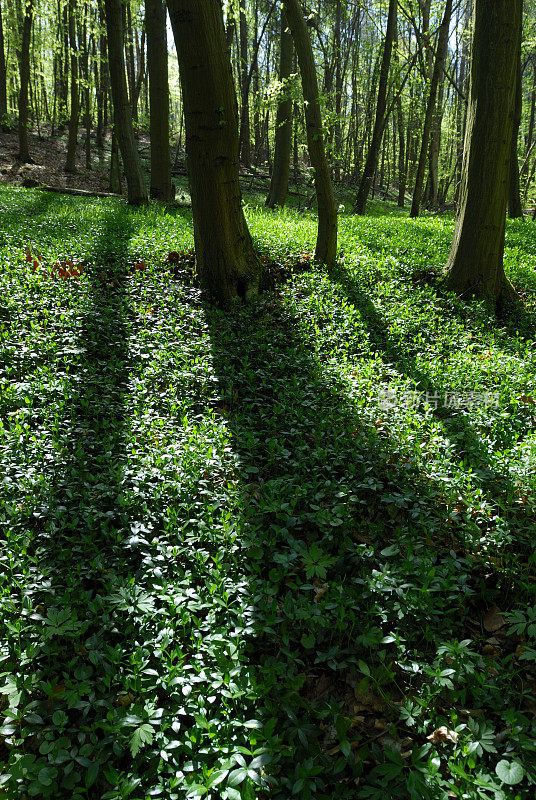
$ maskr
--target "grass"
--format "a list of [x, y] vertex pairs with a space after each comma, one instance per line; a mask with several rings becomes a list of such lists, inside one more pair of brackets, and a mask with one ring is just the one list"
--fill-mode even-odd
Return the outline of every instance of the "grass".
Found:
[[536, 448], [534, 227], [509, 222], [506, 262], [511, 278], [526, 297], [526, 310], [498, 323], [479, 304], [466, 305], [439, 290], [437, 279], [450, 247], [452, 219], [409, 220], [382, 203], [367, 217], [341, 216], [340, 263], [333, 272], [309, 267], [315, 232], [314, 215], [295, 211], [267, 212], [251, 196], [247, 213], [258, 250], [292, 277], [252, 305], [224, 313], [208, 306], [192, 283], [189, 262], [180, 270], [167, 255], [193, 247], [189, 209], [131, 211], [120, 201], [59, 198], [32, 190], [1, 190], [0, 421], [1, 486], [0, 619], [1, 798], [166, 798], [303, 798], [487, 798], [494, 800], [534, 797], [536, 782], [536, 637], [534, 457]]

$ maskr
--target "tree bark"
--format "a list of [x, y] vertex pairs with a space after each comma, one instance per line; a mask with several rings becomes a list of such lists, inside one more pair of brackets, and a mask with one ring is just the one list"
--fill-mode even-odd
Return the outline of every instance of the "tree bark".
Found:
[[522, 0], [476, 0], [470, 87], [459, 210], [447, 270], [446, 285], [465, 298], [475, 295], [495, 309], [502, 300], [515, 297], [515, 291], [505, 276], [503, 262], [506, 206], [507, 202], [516, 85], [517, 51], [522, 14]]
[[325, 151], [320, 103], [315, 63], [309, 35], [299, 0], [283, 0], [283, 7], [292, 35], [300, 68], [305, 109], [308, 149], [311, 165], [313, 170], [318, 209], [318, 230], [315, 254], [315, 259], [322, 263], [332, 264], [336, 261], [337, 249], [337, 211], [331, 179]]
[[292, 143], [292, 99], [289, 95], [289, 80], [292, 73], [293, 59], [293, 43], [284, 12], [281, 11], [281, 38], [279, 78], [283, 94], [278, 101], [276, 117], [274, 164], [272, 172], [270, 190], [265, 204], [270, 208], [277, 206], [284, 206], [288, 189]]
[[236, 299], [247, 299], [257, 294], [259, 289], [261, 266], [255, 251], [242, 208], [239, 180], [238, 149], [238, 109], [224, 27], [220, 0], [205, 0], [201, 3], [190, 0], [168, 0], [168, 7], [178, 55], [186, 131], [187, 166], [191, 193], [197, 270], [202, 288], [218, 302], [225, 305]]
[[114, 126], [123, 163], [127, 185], [128, 202], [133, 205], [138, 205], [146, 203], [148, 199], [147, 191], [134, 136], [131, 111], [127, 91], [123, 43], [121, 0], [104, 0], [107, 32], [109, 72], [112, 97], [114, 109]]
[[383, 132], [385, 128], [385, 120], [388, 78], [391, 60], [393, 42], [396, 36], [397, 22], [397, 0], [389, 0], [389, 6], [386, 33], [379, 78], [376, 112], [371, 142], [369, 148], [356, 199], [354, 210], [359, 214], [365, 214], [366, 205], [377, 167]]
[[172, 200], [170, 152], [169, 143], [169, 105], [168, 60], [166, 24], [166, 8], [161, 0], [145, 0], [147, 36], [147, 55], [149, 79], [151, 166], [150, 196], [167, 203]]
[[418, 217], [423, 193], [426, 163], [429, 151], [431, 130], [437, 105], [437, 91], [445, 60], [452, 8], [452, 0], [447, 0], [444, 13], [437, 40], [437, 48], [425, 117], [422, 136], [420, 153], [416, 176], [410, 217]]

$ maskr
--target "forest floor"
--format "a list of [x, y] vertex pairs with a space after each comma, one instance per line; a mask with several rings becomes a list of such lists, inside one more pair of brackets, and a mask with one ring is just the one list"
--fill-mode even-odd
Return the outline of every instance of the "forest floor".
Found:
[[33, 181], [58, 188], [80, 189], [92, 192], [109, 192], [109, 164], [106, 152], [93, 151], [92, 168], [88, 170], [85, 165], [85, 154], [82, 147], [77, 147], [77, 171], [73, 174], [65, 173], [64, 168], [66, 153], [66, 133], [50, 139], [50, 130], [43, 130], [40, 137], [35, 131], [29, 134], [29, 148], [33, 164], [23, 164], [17, 160], [18, 144], [17, 132], [0, 133], [0, 185], [22, 186], [23, 182]]
[[311, 211], [264, 209], [262, 193], [247, 195], [246, 212], [255, 243], [276, 286], [254, 303], [225, 312], [209, 306], [197, 288], [193, 269], [191, 213], [189, 207], [129, 209], [123, 200], [75, 198], [11, 186], [0, 189], [0, 537], [0, 763], [0, 798], [269, 800], [450, 800], [530, 800], [536, 793], [536, 345], [536, 227], [508, 222], [505, 265], [526, 306], [497, 321], [479, 303], [465, 304], [443, 291], [439, 279], [451, 244], [452, 218], [409, 219], [393, 206], [376, 203], [367, 217], [340, 215], [340, 264], [330, 271], [312, 266], [316, 219]]

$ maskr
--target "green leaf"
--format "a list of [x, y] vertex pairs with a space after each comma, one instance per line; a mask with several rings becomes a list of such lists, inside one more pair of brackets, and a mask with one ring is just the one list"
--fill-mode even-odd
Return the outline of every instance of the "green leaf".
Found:
[[130, 741], [130, 748], [132, 756], [135, 757], [144, 744], [150, 744], [153, 742], [154, 734], [154, 729], [149, 723], [145, 723], [134, 731]]
[[228, 779], [228, 785], [232, 787], [238, 786], [244, 781], [247, 776], [247, 770], [243, 768], [239, 768], [234, 770], [229, 774]]
[[519, 761], [514, 761], [510, 762], [503, 759], [496, 764], [496, 772], [500, 780], [504, 783], [510, 785], [515, 785], [523, 780], [525, 772], [523, 767]]

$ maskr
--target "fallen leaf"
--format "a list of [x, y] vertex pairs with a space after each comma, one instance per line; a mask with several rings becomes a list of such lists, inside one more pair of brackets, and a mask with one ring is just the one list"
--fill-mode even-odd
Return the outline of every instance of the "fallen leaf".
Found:
[[499, 654], [499, 650], [491, 645], [487, 644], [483, 646], [482, 651], [482, 655], [489, 656], [495, 656]]
[[445, 726], [441, 726], [441, 727], [435, 730], [432, 734], [425, 738], [429, 741], [433, 744], [437, 744], [442, 743], [449, 741], [454, 744], [458, 744], [459, 734], [454, 731], [449, 729]]
[[131, 692], [123, 693], [119, 694], [116, 700], [114, 705], [117, 707], [127, 707], [134, 701], [135, 697]]
[[316, 591], [314, 599], [315, 604], [316, 603], [325, 595], [328, 590], [328, 586], [324, 585], [323, 587]]
[[483, 624], [486, 631], [492, 633], [499, 630], [501, 628], [506, 624], [505, 618], [496, 605], [493, 605], [486, 613], [483, 620]]

